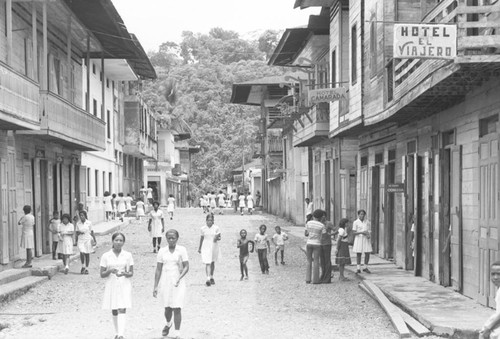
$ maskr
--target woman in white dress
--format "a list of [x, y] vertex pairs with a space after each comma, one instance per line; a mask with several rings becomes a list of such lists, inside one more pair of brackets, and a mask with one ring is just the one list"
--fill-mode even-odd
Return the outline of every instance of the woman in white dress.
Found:
[[243, 209], [246, 207], [245, 202], [245, 197], [244, 193], [240, 193], [239, 198], [238, 196], [239, 202], [239, 206], [241, 215], [245, 214], [243, 213]]
[[206, 217], [206, 226], [201, 227], [201, 234], [199, 247], [198, 251], [201, 255], [202, 262], [205, 264], [207, 277], [206, 283], [207, 287], [215, 284], [214, 276], [215, 262], [219, 259], [220, 251], [218, 243], [221, 239], [221, 235], [220, 228], [214, 224], [214, 215], [210, 213]]
[[35, 221], [34, 217], [31, 213], [31, 206], [26, 204], [23, 208], [25, 215], [21, 217], [19, 221], [18, 220], [18, 225], [22, 225], [22, 235], [20, 244], [22, 248], [26, 249], [26, 263], [21, 267], [26, 268], [32, 268], [32, 262], [34, 246], [34, 229]]
[[103, 203], [104, 203], [105, 215], [106, 221], [110, 221], [112, 217], [113, 212], [112, 199], [112, 198], [109, 192], [107, 190], [104, 194]]
[[163, 212], [159, 208], [159, 202], [155, 201], [153, 204], [153, 210], [149, 214], [150, 217], [148, 225], [148, 230], [152, 238], [153, 248], [153, 253], [156, 253], [160, 248], [162, 237], [164, 230], [164, 223]]
[[253, 214], [253, 212], [254, 202], [253, 197], [251, 193], [248, 193], [247, 197], [246, 197], [248, 212], [249, 214]]
[[216, 206], [217, 208], [216, 200], [216, 196], [214, 191], [213, 191], [209, 194], [210, 202], [210, 209], [211, 213], [214, 213]]
[[144, 203], [142, 200], [138, 200], [136, 203], [136, 219], [138, 220], [142, 220], [142, 216], [143, 218], [145, 215], [145, 210]]
[[178, 337], [181, 324], [181, 309], [183, 306], [186, 289], [186, 285], [184, 277], [189, 272], [189, 266], [188, 255], [185, 247], [176, 244], [180, 235], [177, 230], [171, 229], [166, 232], [166, 239], [169, 246], [163, 248], [158, 252], [157, 259], [157, 266], [155, 274], [154, 287], [153, 295], [156, 299], [159, 291], [165, 310], [165, 316], [167, 323], [162, 332], [162, 336], [168, 336], [172, 324], [172, 314], [174, 317], [174, 326], [176, 332], [173, 337]]
[[106, 282], [102, 307], [104, 309], [112, 310], [113, 322], [116, 335], [115, 339], [123, 339], [126, 321], [126, 309], [131, 307], [132, 292], [132, 288], [130, 279], [133, 275], [133, 269], [134, 263], [131, 253], [122, 249], [125, 242], [125, 236], [121, 233], [117, 232], [112, 235], [112, 249], [102, 255], [100, 263], [100, 274], [101, 278], [107, 278]]
[[352, 227], [352, 231], [354, 235], [354, 239], [353, 250], [357, 255], [357, 274], [361, 273], [361, 259], [363, 252], [365, 256], [364, 259], [365, 268], [362, 270], [367, 273], [371, 273], [368, 267], [369, 258], [372, 251], [371, 240], [371, 228], [367, 220], [365, 220], [366, 216], [366, 210], [359, 210], [357, 214], [358, 214], [358, 219], [353, 223]]
[[76, 230], [78, 237], [78, 246], [80, 253], [80, 257], [82, 265], [80, 274], [89, 274], [88, 269], [89, 264], [90, 260], [90, 255], [93, 251], [92, 240], [95, 242], [96, 241], [92, 227], [92, 223], [87, 219], [87, 215], [86, 211], [80, 211], [79, 216], [80, 220], [76, 223]]
[[72, 217], [68, 214], [63, 214], [61, 218], [61, 223], [59, 229], [59, 236], [61, 240], [58, 245], [57, 252], [62, 255], [63, 265], [65, 266], [64, 273], [67, 274], [69, 270], [69, 258], [73, 253], [73, 243], [74, 225], [70, 221]]
[[133, 199], [130, 194], [129, 192], [125, 198], [124, 196], [124, 199], [126, 207], [126, 215], [129, 216], [129, 214], [132, 209], [132, 205]]
[[117, 198], [115, 200], [116, 208], [120, 221], [124, 222], [122, 221], [125, 219], [123, 219], [126, 212], [126, 201], [124, 197], [123, 193], [119, 193]]
[[167, 212], [170, 217], [170, 221], [171, 220], [173, 219], [173, 215], [175, 208], [175, 199], [173, 195], [174, 194], [169, 194], [169, 198], [167, 200]]

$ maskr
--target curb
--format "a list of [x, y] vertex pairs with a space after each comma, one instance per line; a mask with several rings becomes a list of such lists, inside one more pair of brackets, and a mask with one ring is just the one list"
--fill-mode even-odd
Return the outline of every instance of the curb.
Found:
[[[382, 287], [373, 282], [384, 294], [390, 301], [414, 318], [429, 329], [435, 335], [451, 337], [459, 339], [478, 339], [478, 329], [461, 329], [445, 326], [438, 325], [429, 320], [423, 315], [416, 312], [410, 307], [402, 300], [398, 298], [393, 295], [388, 291]], [[351, 272], [356, 275], [356, 277], [362, 280], [367, 279], [364, 276], [356, 273], [356, 269], [346, 265], [345, 269]]]
[[121, 229], [121, 227], [126, 226], [130, 224], [130, 219], [123, 222], [122, 223], [105, 230], [100, 232], [94, 232], [94, 235], [97, 236], [102, 236], [110, 234], [115, 232]]

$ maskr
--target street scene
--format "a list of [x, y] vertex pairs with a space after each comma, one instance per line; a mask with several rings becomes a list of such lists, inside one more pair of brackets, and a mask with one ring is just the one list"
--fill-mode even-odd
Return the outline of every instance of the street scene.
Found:
[[224, 0], [207, 1], [65, 0], [0, 0], [0, 338], [417, 338], [500, 338], [500, 145], [500, 0]]

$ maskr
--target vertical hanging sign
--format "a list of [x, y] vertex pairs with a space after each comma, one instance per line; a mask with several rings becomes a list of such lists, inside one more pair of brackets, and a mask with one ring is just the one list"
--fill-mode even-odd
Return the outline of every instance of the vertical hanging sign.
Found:
[[394, 24], [394, 39], [393, 52], [394, 58], [413, 58], [436, 59], [454, 59], [457, 54], [457, 29], [456, 25], [438, 24]]

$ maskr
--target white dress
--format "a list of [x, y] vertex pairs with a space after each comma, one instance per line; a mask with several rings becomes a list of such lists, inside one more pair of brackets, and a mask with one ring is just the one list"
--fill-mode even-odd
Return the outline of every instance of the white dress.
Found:
[[67, 233], [70, 232], [74, 232], [74, 226], [72, 223], [64, 224], [62, 221], [59, 227], [59, 232], [61, 233], [62, 239], [58, 244], [57, 252], [65, 255], [69, 255], [73, 254], [73, 235]]
[[223, 194], [219, 194], [218, 197], [219, 206], [220, 208], [224, 208], [225, 206], [225, 195]]
[[220, 249], [218, 243], [218, 241], [214, 243], [214, 239], [216, 235], [220, 234], [220, 228], [214, 224], [210, 227], [206, 226], [206, 225], [201, 228], [201, 236], [204, 237], [201, 250], [201, 259], [204, 264], [210, 264], [217, 261], [220, 255]]
[[247, 202], [247, 205], [248, 209], [253, 209], [254, 204], [253, 197], [250, 195], [249, 194], [246, 198]]
[[113, 210], [112, 202], [111, 201], [112, 197], [111, 196], [107, 196], [103, 198], [104, 205], [105, 209], [105, 212], [112, 212]]
[[123, 197], [117, 197], [115, 200], [116, 205], [117, 203], [117, 209], [118, 213], [125, 213], [126, 211], [126, 205], [125, 198]]
[[[362, 234], [355, 235], [353, 247], [353, 252], [358, 253], [371, 253], [372, 251], [371, 241], [370, 238]], [[368, 231], [371, 235], [371, 230], [370, 226], [366, 220], [362, 221], [358, 219], [353, 222], [352, 231], [355, 232], [364, 232]]]
[[144, 204], [145, 203], [139, 200], [136, 204], [136, 216], [140, 217], [145, 216]]
[[240, 208], [244, 208], [246, 207], [245, 202], [245, 197], [244, 195], [240, 195], [239, 198], [239, 206]]
[[133, 198], [129, 196], [123, 198], [125, 202], [126, 208], [127, 211], [131, 211], [132, 209], [132, 204]]
[[33, 215], [31, 214], [26, 214], [20, 218], [20, 223], [22, 226], [22, 233], [21, 242], [20, 244], [21, 248], [30, 249], [31, 249], [35, 248], [34, 237], [34, 231], [35, 219]]
[[178, 308], [182, 308], [186, 289], [186, 285], [185, 278], [181, 279], [177, 288], [175, 285], [183, 268], [183, 262], [188, 261], [188, 255], [185, 247], [177, 245], [176, 246], [173, 253], [170, 252], [169, 247], [165, 247], [159, 250], [157, 257], [157, 262], [163, 264], [162, 271], [158, 287], [161, 298], [164, 307]]
[[162, 229], [162, 225], [163, 213], [159, 208], [157, 212], [153, 209], [149, 214], [151, 221], [152, 219], [151, 226], [151, 231], [150, 233], [151, 237], [162, 237], [163, 234]]
[[93, 248], [92, 247], [92, 242], [91, 244], [92, 238], [91, 233], [92, 229], [92, 225], [91, 221], [87, 220], [83, 224], [80, 219], [80, 221], [78, 221], [76, 227], [77, 231], [82, 232], [84, 233], [78, 236], [78, 248], [81, 253], [92, 253]]
[[170, 196], [167, 200], [168, 205], [167, 206], [167, 212], [174, 212], [175, 206], [175, 198], [171, 197]]
[[211, 208], [215, 208], [217, 207], [215, 198], [217, 197], [214, 194], [210, 194], [209, 199], [210, 197], [210, 206]]
[[[131, 307], [132, 288], [130, 278], [122, 276], [118, 277], [114, 274], [110, 274], [106, 280], [102, 309], [111, 309], [111, 310]], [[112, 248], [111, 250], [103, 254], [101, 258], [100, 265], [101, 267], [112, 268], [116, 268], [120, 272], [124, 272], [128, 271], [130, 267], [134, 265], [133, 259], [131, 253], [122, 249], [117, 257]]]

